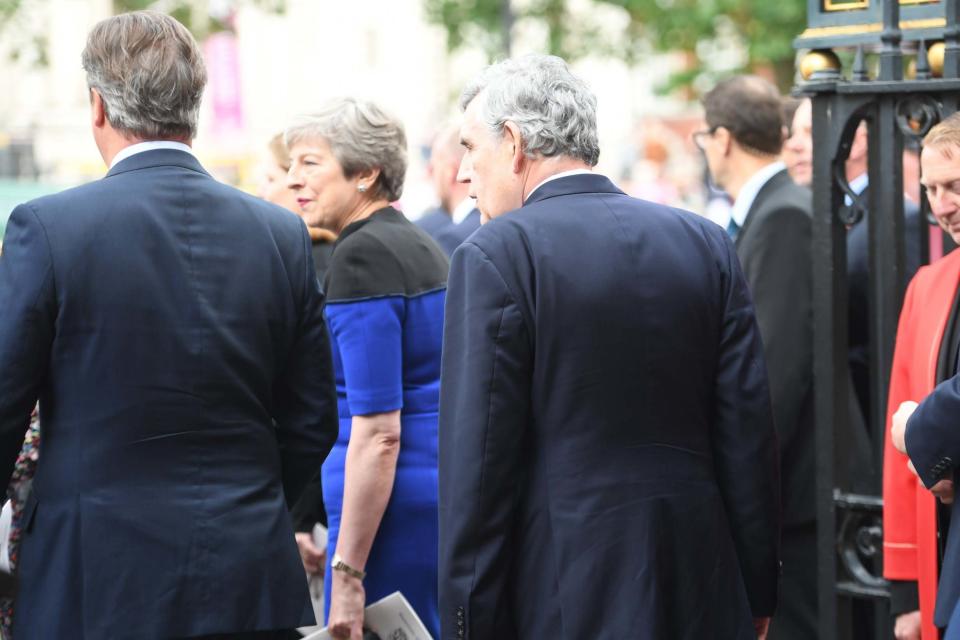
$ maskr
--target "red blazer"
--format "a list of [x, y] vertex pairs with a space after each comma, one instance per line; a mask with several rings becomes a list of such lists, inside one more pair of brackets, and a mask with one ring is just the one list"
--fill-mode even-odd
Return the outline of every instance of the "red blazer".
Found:
[[884, 576], [889, 579], [918, 581], [923, 640], [935, 640], [940, 637], [933, 623], [933, 616], [938, 578], [935, 498], [907, 467], [908, 457], [894, 450], [890, 438], [891, 417], [903, 401], [910, 400], [921, 402], [934, 388], [941, 343], [960, 276], [960, 250], [919, 270], [908, 287], [900, 317], [891, 376], [887, 413], [883, 477]]

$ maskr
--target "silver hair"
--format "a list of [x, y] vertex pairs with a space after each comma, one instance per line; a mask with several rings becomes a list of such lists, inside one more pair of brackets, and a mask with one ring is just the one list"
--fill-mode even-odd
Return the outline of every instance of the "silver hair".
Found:
[[507, 59], [488, 67], [462, 91], [459, 103], [463, 111], [475, 99], [482, 99], [481, 117], [496, 135], [502, 135], [504, 124], [508, 121], [514, 122], [520, 129], [525, 154], [529, 157], [567, 156], [579, 159], [594, 167], [599, 159], [599, 147], [596, 120], [596, 98], [585, 82], [570, 72], [566, 63], [560, 57], [543, 55], [529, 55], [515, 59]]
[[402, 194], [407, 164], [407, 144], [403, 125], [372, 102], [349, 97], [330, 99], [315, 113], [298, 117], [285, 132], [285, 141], [289, 149], [299, 142], [322, 139], [329, 145], [333, 154], [341, 166], [345, 176], [349, 178], [362, 171], [379, 168], [380, 172], [371, 194], [392, 201], [399, 199]]
[[82, 56], [82, 64], [87, 76], [88, 87], [101, 96], [109, 123], [118, 131], [144, 139], [193, 138], [196, 134], [201, 99], [207, 76], [201, 52], [189, 31], [172, 17], [153, 11], [137, 11], [108, 18], [96, 24], [89, 34]]

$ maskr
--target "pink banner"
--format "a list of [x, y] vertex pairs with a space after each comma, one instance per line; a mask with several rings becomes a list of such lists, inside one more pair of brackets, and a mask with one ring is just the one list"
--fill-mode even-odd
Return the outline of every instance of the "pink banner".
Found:
[[208, 75], [208, 90], [213, 112], [213, 121], [212, 125], [214, 134], [220, 136], [243, 129], [243, 112], [240, 73], [239, 50], [236, 36], [229, 32], [220, 32], [208, 37], [204, 44], [204, 52]]

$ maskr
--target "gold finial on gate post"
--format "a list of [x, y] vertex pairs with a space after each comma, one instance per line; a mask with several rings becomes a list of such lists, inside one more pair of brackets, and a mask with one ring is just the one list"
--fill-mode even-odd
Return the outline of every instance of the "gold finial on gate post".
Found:
[[799, 66], [801, 77], [806, 81], [812, 80], [814, 74], [821, 75], [819, 74], [839, 75], [841, 68], [841, 64], [839, 59], [833, 51], [829, 49], [815, 49], [806, 54], [802, 59]]

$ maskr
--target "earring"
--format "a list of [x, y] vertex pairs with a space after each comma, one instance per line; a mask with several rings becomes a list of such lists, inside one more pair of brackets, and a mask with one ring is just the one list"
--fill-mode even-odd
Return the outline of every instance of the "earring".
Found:
[[368, 187], [364, 184], [358, 184], [357, 188], [358, 192], [362, 193], [366, 192], [367, 188]]

